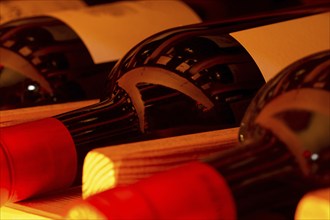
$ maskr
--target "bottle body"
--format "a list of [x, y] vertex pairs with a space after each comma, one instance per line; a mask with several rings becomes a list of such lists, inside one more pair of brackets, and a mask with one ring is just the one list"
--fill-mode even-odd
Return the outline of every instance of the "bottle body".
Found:
[[[150, 139], [238, 126], [246, 108], [255, 94], [265, 82], [264, 78], [254, 60], [244, 47], [227, 32], [245, 28], [249, 28], [297, 17], [296, 13], [290, 14], [286, 17], [270, 16], [212, 24], [188, 26], [163, 32], [149, 38], [131, 50], [117, 65], [109, 75], [108, 80], [108, 92], [100, 103], [53, 117], [50, 123], [62, 124], [63, 131], [59, 132], [70, 135], [63, 135], [63, 140], [72, 143], [67, 146], [70, 152], [77, 152], [72, 158], [77, 158], [76, 167], [71, 167], [73, 173], [76, 169], [76, 185], [81, 182], [82, 163], [87, 152], [93, 148], [141, 140]], [[2, 147], [10, 155], [11, 160], [21, 160], [13, 148], [3, 140], [9, 137], [1, 133]], [[29, 138], [24, 141], [31, 146], [26, 149], [38, 149], [33, 145], [42, 145], [51, 137], [45, 129], [47, 138], [41, 142]], [[11, 178], [17, 178], [13, 173]], [[26, 131], [20, 129], [19, 133]], [[307, 15], [303, 12], [300, 16]], [[40, 126], [38, 132], [40, 136]]]
[[[76, 144], [87, 151], [88, 147], [83, 147], [92, 143], [98, 146], [103, 146], [120, 142], [129, 142], [147, 138], [156, 138], [238, 126], [251, 99], [263, 84], [273, 76], [266, 76], [270, 70], [260, 71], [260, 65], [235, 37], [227, 33], [228, 29], [237, 31], [237, 24], [242, 29], [255, 29], [256, 26], [274, 22], [274, 16], [267, 17], [269, 18], [247, 20], [246, 23], [239, 21], [231, 23], [216, 23], [208, 26], [199, 25], [174, 29], [160, 33], [151, 37], [135, 47], [120, 60], [109, 75], [106, 92], [100, 103], [94, 106], [65, 114], [55, 116], [68, 127]], [[329, 25], [328, 14], [321, 14], [320, 21], [327, 21], [320, 27], [321, 31], [312, 32], [308, 34], [316, 40], [321, 38], [322, 45], [310, 51], [313, 51], [329, 47], [328, 34], [324, 34], [323, 29]], [[291, 52], [299, 57], [299, 51], [307, 51], [303, 43], [290, 48]], [[275, 55], [290, 57], [287, 50], [282, 51], [272, 50]], [[278, 70], [281, 66], [291, 61], [287, 60], [276, 64]], [[305, 28], [298, 29], [299, 35], [306, 35]], [[278, 37], [284, 42], [287, 37], [281, 33]], [[262, 58], [272, 60], [274, 57], [268, 58], [269, 53]], [[296, 24], [304, 21], [297, 19]]]
[[[151, 219], [186, 218], [197, 219], [201, 216], [208, 216], [208, 219], [247, 219], [266, 218], [293, 219], [297, 205], [303, 195], [309, 191], [330, 186], [328, 161], [330, 152], [329, 131], [330, 116], [329, 112], [330, 100], [329, 80], [330, 74], [330, 50], [314, 54], [296, 62], [285, 69], [271, 80], [261, 89], [253, 100], [244, 118], [241, 134], [245, 139], [241, 144], [236, 147], [220, 153], [200, 162], [193, 162], [150, 177], [128, 186], [118, 187], [93, 195], [83, 201], [79, 201], [68, 210], [67, 218], [72, 219], [81, 217], [88, 219], [96, 214], [101, 219], [126, 219], [126, 212], [115, 212], [121, 210], [129, 204], [132, 207], [139, 207], [138, 217]], [[130, 192], [129, 196], [122, 199], [117, 195], [123, 192]], [[205, 202], [208, 206], [198, 205], [194, 206], [194, 202]], [[306, 96], [314, 100], [306, 103]], [[173, 200], [179, 200], [180, 203], [173, 205]]]
[[246, 108], [254, 95], [265, 82], [261, 72], [247, 51], [230, 35], [222, 33], [215, 28], [202, 30], [192, 28], [191, 30], [179, 32], [166, 32], [157, 36], [151, 37], [151, 41], [140, 44], [138, 49], [134, 50], [121, 60], [109, 75], [107, 91], [101, 102], [89, 107], [55, 116], [59, 120], [68, 128], [76, 145], [81, 165], [92, 144], [96, 147], [171, 136], [234, 127], [238, 126]]

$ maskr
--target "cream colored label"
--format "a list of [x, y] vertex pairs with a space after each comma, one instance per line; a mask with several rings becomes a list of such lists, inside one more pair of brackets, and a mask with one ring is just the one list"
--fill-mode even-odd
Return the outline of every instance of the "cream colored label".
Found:
[[330, 49], [330, 13], [325, 13], [323, 14], [315, 15], [265, 26], [232, 33], [230, 34], [241, 43], [254, 59], [263, 74], [266, 82], [287, 66], [296, 61], [304, 57], [320, 51]]
[[91, 7], [80, 10], [51, 13], [50, 15], [59, 19], [65, 22], [81, 37], [91, 54], [95, 63], [114, 61], [119, 59], [130, 49], [144, 39], [153, 34], [168, 28], [200, 22], [199, 18], [194, 11], [182, 2], [178, 1], [164, 1], [129, 1], [117, 2], [99, 6]]
[[61, 10], [74, 9], [85, 7], [87, 5], [81, 0], [0, 0], [0, 24], [2, 24], [13, 19], [21, 18], [22, 17], [35, 16], [49, 12]]

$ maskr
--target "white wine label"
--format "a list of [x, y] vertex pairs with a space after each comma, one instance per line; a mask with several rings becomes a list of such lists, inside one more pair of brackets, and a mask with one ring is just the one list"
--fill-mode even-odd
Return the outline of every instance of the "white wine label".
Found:
[[49, 12], [61, 10], [74, 9], [85, 7], [87, 5], [81, 0], [47, 0], [42, 1], [38, 0], [19, 0], [21, 1], [13, 0], [0, 0], [0, 7], [1, 11], [0, 16], [0, 24], [2, 24], [13, 19], [17, 19], [22, 17], [35, 16], [43, 14]]
[[129, 1], [117, 2], [99, 6], [91, 7], [73, 11], [66, 11], [54, 13], [50, 13], [49, 15], [61, 20], [71, 27], [81, 38], [90, 52], [95, 63], [100, 63], [118, 60], [131, 48], [149, 36], [160, 31], [173, 27], [190, 24], [197, 23], [201, 21], [194, 11], [182, 2], [178, 1]]
[[287, 66], [301, 58], [320, 51], [330, 49], [330, 13], [323, 13], [325, 14], [314, 15], [306, 17], [278, 23], [231, 33], [232, 36], [241, 43], [250, 54], [263, 74], [266, 82]]

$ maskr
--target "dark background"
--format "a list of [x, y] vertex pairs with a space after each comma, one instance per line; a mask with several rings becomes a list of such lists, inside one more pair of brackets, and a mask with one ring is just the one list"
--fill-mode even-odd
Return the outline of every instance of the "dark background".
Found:
[[[196, 10], [194, 11], [199, 11], [202, 16], [206, 20], [212, 20], [222, 18], [228, 18], [238, 16], [242, 16], [256, 13], [261, 12], [265, 12], [273, 10], [284, 9], [289, 9], [295, 7], [307, 6], [312, 5], [316, 5], [324, 3], [329, 3], [330, 0], [182, 0]], [[103, 3], [121, 1], [119, 0], [84, 0], [87, 4], [92, 5], [101, 4]]]

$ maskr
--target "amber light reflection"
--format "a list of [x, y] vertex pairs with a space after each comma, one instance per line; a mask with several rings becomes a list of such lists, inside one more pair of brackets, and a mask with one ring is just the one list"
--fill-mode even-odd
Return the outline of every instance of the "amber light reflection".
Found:
[[28, 213], [15, 209], [7, 207], [1, 207], [0, 210], [0, 219], [3, 220], [39, 220], [43, 220], [48, 219], [50, 218], [43, 217], [41, 216]]
[[317, 191], [311, 192], [307, 194], [302, 198], [297, 207], [295, 218], [295, 220], [309, 220], [313, 219], [318, 220], [325, 220], [330, 219], [330, 188], [325, 188], [327, 189], [322, 189]]
[[110, 159], [102, 154], [92, 151], [86, 156], [83, 168], [83, 182], [82, 186], [83, 198], [86, 198], [92, 195], [107, 189], [113, 188], [115, 186], [116, 180], [114, 164]]

